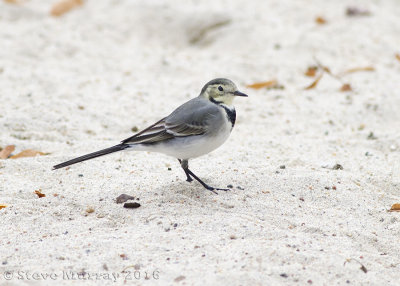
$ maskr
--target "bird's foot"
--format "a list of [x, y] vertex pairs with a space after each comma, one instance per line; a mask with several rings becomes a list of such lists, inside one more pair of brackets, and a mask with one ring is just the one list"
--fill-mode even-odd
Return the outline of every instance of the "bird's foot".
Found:
[[189, 176], [188, 175], [186, 180], [187, 182], [191, 182], [194, 180]]
[[224, 188], [216, 188], [209, 186], [205, 186], [206, 189], [216, 194], [219, 194], [215, 191], [230, 191], [230, 189]]
[[215, 188], [216, 190], [225, 191], [229, 191], [232, 189], [226, 188]]

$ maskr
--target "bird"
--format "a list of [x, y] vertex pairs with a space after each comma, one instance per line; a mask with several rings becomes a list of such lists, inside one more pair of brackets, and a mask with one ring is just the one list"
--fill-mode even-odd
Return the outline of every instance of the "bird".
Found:
[[228, 138], [235, 124], [236, 118], [236, 113], [233, 103], [234, 97], [249, 97], [244, 93], [239, 91], [237, 87], [231, 80], [224, 78], [216, 78], [205, 84], [198, 96], [186, 102], [174, 110], [172, 113], [114, 146], [78, 157], [62, 163], [53, 166], [53, 170], [62, 168], [91, 159], [112, 153], [125, 150], [159, 152], [174, 157], [178, 160], [186, 176], [186, 181], [191, 182], [195, 179], [206, 189], [216, 194], [216, 191], [227, 191], [230, 189], [213, 187], [207, 184], [192, 172], [189, 168], [189, 160], [207, 154], [221, 146]]

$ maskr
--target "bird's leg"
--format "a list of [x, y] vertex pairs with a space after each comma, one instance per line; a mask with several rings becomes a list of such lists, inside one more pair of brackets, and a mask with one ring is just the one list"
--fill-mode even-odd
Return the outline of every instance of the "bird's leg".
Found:
[[188, 165], [188, 160], [183, 160], [183, 161], [180, 159], [178, 159], [178, 160], [181, 165], [181, 166], [185, 173], [187, 177], [186, 181], [188, 182], [192, 182], [193, 180], [190, 176], [188, 172], [187, 173]]
[[188, 160], [179, 160], [183, 169], [188, 177], [190, 177], [190, 176], [197, 180], [202, 186], [208, 190], [212, 191], [213, 193], [217, 194], [217, 192], [215, 190], [227, 191], [231, 189], [219, 188], [215, 188], [208, 185], [195, 175], [188, 167]]

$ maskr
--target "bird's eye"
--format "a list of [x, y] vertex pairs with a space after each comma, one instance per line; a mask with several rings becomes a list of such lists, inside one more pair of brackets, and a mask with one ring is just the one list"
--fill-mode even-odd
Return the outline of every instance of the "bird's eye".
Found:
[[223, 91], [223, 90], [222, 86], [219, 86], [218, 89], [219, 91]]

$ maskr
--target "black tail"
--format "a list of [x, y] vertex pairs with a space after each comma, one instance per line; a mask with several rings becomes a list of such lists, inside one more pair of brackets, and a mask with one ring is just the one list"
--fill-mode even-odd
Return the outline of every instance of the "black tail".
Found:
[[98, 157], [115, 152], [124, 150], [125, 149], [129, 147], [129, 145], [124, 144], [121, 144], [108, 148], [95, 152], [81, 156], [59, 164], [54, 166], [53, 165], [53, 170], [65, 167], [74, 164], [91, 159]]

